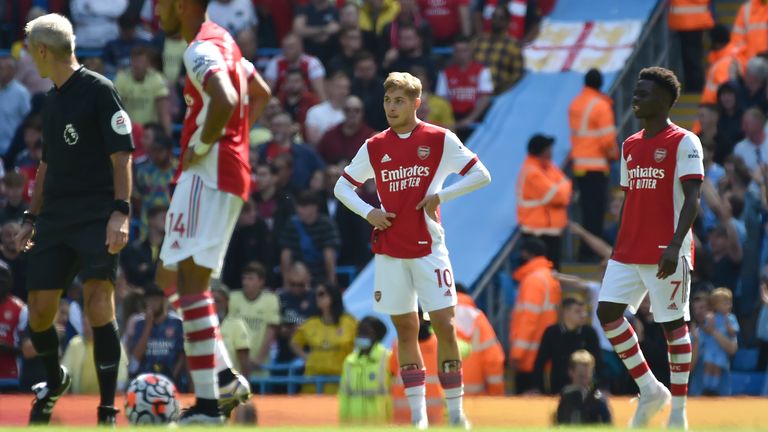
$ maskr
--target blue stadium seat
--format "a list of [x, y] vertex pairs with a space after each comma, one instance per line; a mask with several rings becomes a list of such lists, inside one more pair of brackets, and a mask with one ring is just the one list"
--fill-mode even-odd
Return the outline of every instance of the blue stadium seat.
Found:
[[0, 379], [0, 391], [14, 391], [19, 389], [20, 383], [18, 379]]
[[732, 370], [737, 371], [742, 371], [751, 372], [756, 371], [759, 353], [757, 348], [740, 348], [733, 357], [732, 362]]
[[766, 373], [764, 372], [731, 372], [730, 376], [731, 386], [731, 395], [743, 395], [756, 396], [760, 395], [762, 391]]

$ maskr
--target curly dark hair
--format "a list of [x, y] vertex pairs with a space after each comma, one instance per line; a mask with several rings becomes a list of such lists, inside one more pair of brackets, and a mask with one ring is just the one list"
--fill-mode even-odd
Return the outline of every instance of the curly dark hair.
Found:
[[[339, 325], [341, 318], [345, 313], [345, 310], [342, 297], [342, 293], [338, 286], [332, 283], [324, 282], [320, 282], [315, 289], [316, 290], [322, 286], [331, 300], [331, 312], [334, 324]], [[321, 317], [323, 312], [318, 312]]]
[[680, 83], [674, 72], [668, 69], [660, 67], [648, 67], [650, 68], [645, 68], [640, 71], [638, 79], [651, 81], [663, 88], [669, 95], [671, 100], [670, 105], [672, 107], [679, 97], [681, 89]]

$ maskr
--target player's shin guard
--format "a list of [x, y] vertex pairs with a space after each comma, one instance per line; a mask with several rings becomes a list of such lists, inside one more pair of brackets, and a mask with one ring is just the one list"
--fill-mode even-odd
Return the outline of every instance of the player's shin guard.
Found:
[[691, 362], [692, 358], [692, 348], [691, 341], [687, 326], [684, 324], [671, 332], [665, 332], [668, 346], [668, 355], [670, 370], [670, 390], [672, 397], [671, 405], [673, 410], [680, 410], [685, 408], [686, 402]]
[[121, 353], [120, 339], [116, 322], [112, 321], [103, 326], [97, 327], [92, 327], [94, 343], [94, 357], [101, 398], [100, 406], [105, 407], [112, 407], [114, 403]]
[[47, 385], [49, 389], [55, 389], [59, 387], [62, 381], [61, 370], [59, 359], [59, 339], [55, 328], [52, 326], [47, 329], [40, 332], [30, 331], [30, 337], [32, 344], [46, 371]]
[[457, 371], [443, 372], [439, 372], [438, 377], [441, 385], [444, 391], [450, 420], [454, 423], [460, 421], [464, 415], [463, 408], [463, 395], [464, 391], [462, 370], [460, 367]]
[[411, 415], [412, 423], [419, 424], [427, 419], [426, 396], [426, 371], [423, 367], [422, 369], [401, 369], [400, 373], [404, 384], [405, 392], [411, 411]]
[[603, 326], [604, 331], [616, 352], [621, 359], [630, 374], [637, 384], [642, 393], [643, 389], [656, 382], [656, 378], [652, 374], [640, 348], [638, 339], [633, 329], [625, 318], [623, 317], [615, 321], [604, 325]]
[[216, 368], [215, 351], [218, 332], [218, 322], [213, 299], [209, 291], [203, 294], [187, 295], [181, 296], [181, 304], [183, 311], [183, 324], [188, 351], [186, 352], [188, 364], [198, 400], [217, 401], [219, 396]]

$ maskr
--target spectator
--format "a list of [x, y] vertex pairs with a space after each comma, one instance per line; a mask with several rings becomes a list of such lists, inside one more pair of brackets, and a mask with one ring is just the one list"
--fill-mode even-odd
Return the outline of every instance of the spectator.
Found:
[[172, 379], [177, 387], [185, 388], [182, 384], [185, 363], [183, 325], [182, 320], [174, 311], [170, 311], [162, 290], [154, 284], [149, 284], [145, 289], [146, 312], [139, 316], [135, 322], [132, 335], [127, 345], [130, 353], [130, 360], [129, 373], [132, 377], [144, 373], [160, 373]]
[[643, 299], [636, 312], [634, 319], [629, 319], [637, 335], [642, 352], [651, 371], [661, 383], [668, 387], [670, 384], [670, 372], [665, 334], [662, 326], [654, 320], [649, 296], [647, 294]]
[[[325, 375], [336, 376], [341, 375], [344, 359], [352, 352], [357, 332], [357, 322], [353, 317], [345, 312], [341, 292], [334, 284], [325, 283], [317, 286], [315, 293], [317, 303], [318, 313], [305, 321], [296, 331], [291, 340], [291, 346], [296, 356], [303, 358], [305, 362], [305, 370], [304, 375], [308, 377]], [[337, 394], [339, 385], [334, 384], [325, 384], [323, 389], [325, 394]], [[314, 393], [318, 391], [313, 384], [305, 384], [302, 393]]]
[[279, 235], [279, 244], [281, 248], [281, 268], [285, 278], [294, 261], [300, 261], [307, 265], [310, 270], [313, 281], [327, 280], [335, 284], [336, 278], [336, 264], [337, 252], [340, 245], [338, 229], [334, 223], [326, 215], [322, 215], [319, 210], [320, 203], [317, 195], [309, 191], [305, 191], [298, 196], [296, 202], [296, 215], [292, 217], [283, 230]]
[[124, 271], [127, 282], [131, 285], [140, 287], [145, 286], [155, 280], [155, 275], [160, 249], [165, 235], [166, 213], [168, 209], [167, 205], [157, 205], [147, 210], [147, 225], [146, 234], [141, 238], [135, 240], [126, 247], [120, 255], [120, 264]]
[[112, 1], [94, 0], [70, 0], [70, 8], [71, 16], [74, 26], [78, 49], [101, 49], [107, 41], [115, 40], [119, 34], [117, 20], [126, 10], [129, 0], [116, 0]]
[[324, 133], [333, 127], [344, 121], [344, 114], [342, 109], [347, 97], [350, 95], [350, 79], [342, 72], [337, 72], [327, 80], [327, 87], [328, 100], [312, 107], [308, 110], [306, 120], [306, 130], [305, 141], [314, 147], [318, 145]]
[[595, 357], [586, 350], [581, 349], [571, 355], [568, 364], [568, 373], [571, 383], [562, 390], [556, 413], [555, 423], [559, 425], [578, 424], [611, 424], [612, 418], [605, 396], [593, 385], [593, 377], [595, 365]]
[[2, 181], [4, 186], [5, 198], [5, 204], [0, 213], [0, 225], [10, 221], [14, 221], [19, 222], [24, 212], [29, 208], [28, 203], [24, 201], [24, 196], [26, 180], [23, 174], [16, 172], [10, 172], [3, 177]]
[[0, 231], [0, 261], [6, 263], [10, 269], [13, 277], [13, 282], [9, 293], [25, 302], [27, 298], [26, 280], [27, 268], [27, 255], [18, 251], [15, 238], [21, 228], [20, 224], [14, 221], [4, 222]]
[[43, 146], [42, 141], [42, 118], [40, 114], [29, 116], [24, 122], [22, 126], [22, 133], [24, 148], [16, 157], [15, 162], [15, 167], [18, 172], [24, 175], [26, 182], [24, 188], [24, 198], [28, 203], [31, 199], [31, 195], [34, 188], [34, 182], [42, 155]]
[[757, 371], [768, 371], [768, 272], [765, 267], [762, 271], [760, 285], [760, 292], [761, 304], [756, 329], [756, 336], [758, 340], [758, 354]]
[[209, 19], [227, 30], [233, 37], [246, 28], [253, 28], [257, 26], [258, 22], [253, 3], [249, 0], [211, 0], [208, 4], [207, 12]]
[[572, 188], [571, 182], [565, 175], [552, 161], [552, 147], [554, 143], [554, 138], [536, 134], [531, 138], [528, 144], [528, 156], [523, 165], [517, 181], [518, 198], [517, 203], [518, 220], [524, 236], [529, 237], [538, 237], [546, 244], [547, 256], [557, 270], [559, 266], [561, 251], [562, 233], [567, 224], [567, 208], [571, 198]]
[[170, 137], [172, 130], [169, 101], [169, 91], [162, 74], [158, 72], [149, 65], [153, 50], [147, 46], [137, 45], [132, 49], [130, 70], [119, 71], [115, 79], [115, 87], [120, 94], [132, 122], [142, 125], [150, 123], [160, 123], [166, 135]]
[[309, 0], [307, 5], [297, 10], [293, 22], [293, 31], [304, 40], [305, 46], [308, 53], [324, 60], [328, 59], [333, 55], [333, 51], [337, 35], [340, 29], [338, 11], [331, 0]]
[[284, 286], [279, 293], [282, 322], [295, 325], [300, 325], [311, 316], [317, 314], [317, 307], [312, 290], [311, 281], [311, 275], [306, 265], [300, 262], [295, 262], [290, 268], [287, 275], [283, 278]]
[[280, 303], [278, 297], [266, 287], [267, 272], [264, 266], [257, 262], [253, 262], [243, 267], [241, 285], [242, 289], [231, 293], [230, 306], [230, 315], [234, 318], [240, 319], [246, 324], [250, 337], [249, 345], [250, 350], [249, 365], [249, 370], [260, 375], [264, 367], [269, 363], [270, 350], [275, 340], [277, 327], [280, 323]]
[[508, 363], [511, 372], [516, 374], [516, 392], [522, 393], [537, 386], [533, 375], [539, 344], [546, 329], [557, 322], [557, 306], [561, 300], [561, 290], [559, 282], [553, 275], [553, 264], [545, 257], [546, 247], [540, 239], [528, 238], [523, 243], [520, 254], [523, 264], [514, 272], [513, 277], [519, 284], [519, 292], [511, 315], [509, 339], [510, 343], [510, 353]]
[[510, 17], [509, 11], [504, 6], [497, 6], [492, 12], [490, 32], [483, 33], [474, 40], [474, 57], [476, 61], [486, 66], [490, 69], [496, 94], [501, 94], [513, 86], [523, 77], [523, 61], [522, 52], [519, 42], [507, 33]]
[[[61, 360], [61, 365], [66, 368], [71, 379], [71, 384], [70, 391], [74, 394], [99, 394], [99, 389], [94, 354], [93, 331], [86, 315], [83, 315], [83, 334], [74, 336], [69, 342], [65, 350]], [[121, 356], [118, 366], [117, 389], [124, 388], [127, 381], [128, 360], [125, 352], [121, 345]]]
[[766, 82], [768, 78], [768, 60], [761, 57], [753, 57], [747, 63], [743, 75], [731, 82], [736, 92], [736, 102], [739, 107], [746, 109], [756, 107], [765, 113], [768, 109], [768, 96], [766, 93]]
[[240, 48], [242, 56], [253, 63], [257, 62], [258, 50], [258, 44], [257, 33], [254, 26], [247, 26], [236, 32], [235, 39], [236, 43]]
[[15, 380], [20, 378], [17, 360], [21, 353], [21, 340], [22, 332], [27, 325], [27, 305], [20, 299], [12, 295], [14, 279], [9, 266], [4, 262], [0, 260], [0, 379]]
[[344, 114], [344, 118], [343, 122], [326, 131], [319, 143], [317, 151], [327, 164], [336, 164], [342, 161], [351, 161], [363, 143], [375, 133], [364, 121], [364, 106], [362, 100], [358, 97], [353, 95], [347, 97], [342, 109]]
[[738, 10], [732, 30], [731, 39], [736, 47], [741, 53], [743, 60], [749, 59], [768, 49], [768, 38], [763, 30], [763, 25], [768, 14], [768, 5], [759, 0], [745, 0]]
[[272, 94], [279, 94], [284, 83], [286, 73], [289, 69], [298, 68], [302, 73], [307, 87], [321, 100], [325, 100], [324, 80], [326, 73], [322, 63], [315, 57], [305, 54], [302, 41], [298, 35], [291, 33], [284, 37], [281, 44], [281, 54], [273, 58], [268, 64], [264, 73], [264, 78], [267, 82], [272, 90]]
[[301, 129], [302, 136], [306, 136], [305, 124], [307, 113], [310, 109], [321, 102], [314, 93], [307, 90], [306, 85], [301, 70], [294, 68], [286, 72], [284, 84], [280, 94], [278, 95], [283, 109], [290, 114], [293, 120], [298, 123]]
[[742, 66], [740, 62], [738, 48], [730, 41], [730, 33], [729, 28], [721, 24], [717, 24], [709, 31], [710, 47], [710, 51], [707, 57], [708, 70], [706, 76], [706, 80], [701, 99], [701, 104], [715, 104], [717, 101], [717, 92], [720, 85], [731, 80], [735, 80], [740, 73]]
[[[391, 72], [396, 71], [410, 71], [415, 66], [420, 66], [425, 69], [431, 83], [435, 83], [437, 76], [437, 68], [431, 56], [431, 52], [424, 50], [422, 39], [416, 27], [403, 25], [398, 27], [397, 36], [398, 43], [397, 48], [390, 48], [387, 52], [382, 63], [383, 68]], [[431, 87], [421, 86], [425, 89], [431, 89]]]
[[702, 147], [710, 147], [714, 152], [712, 158], [716, 164], [722, 164], [727, 156], [733, 152], [735, 142], [730, 140], [730, 137], [718, 128], [720, 114], [716, 105], [701, 104], [699, 107], [697, 118], [701, 129], [698, 135], [702, 143]]
[[[493, 13], [499, 7], [504, 7], [508, 13], [510, 18], [506, 30], [509, 35], [522, 43], [526, 43], [532, 41], [538, 33], [539, 24], [541, 19], [540, 8], [542, 15], [546, 10], [545, 5], [546, 1], [542, 0], [478, 0], [475, 4], [473, 17], [475, 28], [481, 31], [486, 32], [493, 27]], [[550, 5], [555, 2], [549, 1]]]
[[254, 0], [253, 3], [256, 9], [259, 21], [258, 32], [258, 40], [262, 46], [273, 48], [279, 47], [280, 43], [286, 35], [290, 34], [293, 25], [294, 11], [296, 3], [292, 2], [286, 2], [282, 0]]
[[378, 42], [376, 34], [370, 30], [363, 30], [360, 25], [360, 15], [361, 5], [355, 2], [347, 2], [339, 9], [339, 23], [341, 28], [340, 32], [344, 32], [346, 30], [360, 30], [362, 36], [363, 46], [366, 51], [373, 52], [378, 52]]
[[[709, 250], [714, 261], [714, 270], [710, 281], [716, 286], [726, 287], [732, 290], [736, 289], [740, 274], [740, 270], [743, 253], [739, 235], [731, 218], [733, 214], [732, 207], [727, 198], [722, 200], [721, 204], [713, 209], [719, 220], [719, 224], [708, 236]], [[707, 191], [707, 196], [710, 197], [710, 191]], [[743, 199], [740, 204], [743, 210]], [[726, 196], [732, 195], [729, 191]]]
[[431, 93], [432, 83], [425, 69], [420, 66], [414, 66], [409, 72], [421, 81], [422, 85], [421, 103], [417, 110], [417, 114], [418, 118], [453, 131], [456, 123], [451, 105], [446, 99]]
[[131, 57], [132, 51], [135, 46], [148, 44], [150, 41], [137, 31], [137, 27], [140, 23], [139, 19], [134, 13], [124, 13], [118, 18], [119, 34], [118, 38], [108, 41], [104, 47], [102, 54], [102, 59], [108, 76], [114, 76], [117, 71], [121, 69], [128, 69], [131, 64]]
[[717, 102], [719, 114], [718, 126], [718, 130], [722, 131], [729, 138], [731, 142], [737, 143], [744, 138], [744, 134], [742, 128], [743, 108], [737, 105], [735, 86], [728, 82], [721, 85], [718, 90], [717, 97]]
[[250, 262], [257, 262], [269, 268], [273, 265], [273, 239], [266, 222], [260, 218], [255, 203], [249, 199], [243, 206], [226, 253], [221, 280], [229, 287], [235, 287], [240, 286], [243, 270]]
[[704, 86], [704, 73], [702, 61], [704, 53], [703, 47], [704, 31], [714, 27], [714, 21], [710, 10], [711, 6], [709, 0], [693, 2], [686, 0], [671, 0], [668, 16], [668, 26], [676, 35], [680, 43], [680, 49], [684, 74], [685, 93], [700, 93]]
[[387, 53], [400, 48], [399, 34], [402, 27], [412, 27], [416, 28], [421, 42], [421, 50], [425, 53], [431, 53], [432, 47], [432, 37], [431, 28], [428, 22], [423, 18], [416, 0], [400, 0], [400, 11], [392, 22], [384, 26], [382, 34], [380, 38], [379, 52], [380, 56], [385, 57]]
[[351, 92], [363, 101], [365, 113], [365, 122], [372, 128], [377, 131], [383, 131], [389, 127], [383, 107], [382, 101], [384, 96], [383, 80], [378, 73], [378, 65], [374, 56], [368, 52], [363, 52], [355, 59], [354, 78], [351, 88]]
[[725, 175], [725, 171], [723, 167], [717, 164], [712, 160], [714, 151], [713, 150], [714, 143], [708, 140], [706, 144], [702, 143], [703, 155], [702, 161], [704, 168], [705, 176], [703, 181], [700, 204], [699, 221], [701, 225], [701, 231], [704, 233], [699, 233], [700, 238], [705, 233], [707, 233], [718, 225], [718, 217], [714, 210], [719, 207], [720, 199], [716, 190], [716, 186], [721, 178]]
[[359, 20], [360, 28], [364, 31], [369, 31], [374, 33], [380, 37], [388, 37], [384, 30], [385, 26], [394, 21], [401, 9], [401, 3], [396, 0], [364, 0], [360, 9]]
[[148, 160], [144, 163], [137, 165], [135, 171], [133, 194], [132, 200], [134, 209], [139, 209], [142, 228], [147, 223], [149, 209], [160, 206], [167, 207], [170, 203], [170, 185], [178, 165], [178, 160], [173, 156], [172, 141], [164, 132], [161, 126], [155, 123], [150, 123], [145, 126], [142, 138], [148, 153]]
[[717, 333], [735, 342], [740, 331], [738, 322], [732, 312], [732, 292], [726, 288], [716, 288], [710, 296], [712, 311], [708, 314], [703, 328], [705, 333], [702, 337], [699, 347], [699, 356], [704, 365], [704, 374], [703, 381], [705, 394], [717, 395], [722, 374], [730, 370], [730, 358], [733, 354], [722, 347], [713, 334]]
[[271, 121], [274, 116], [282, 111], [282, 106], [280, 101], [277, 97], [272, 96], [265, 107], [261, 117], [257, 121], [251, 129], [249, 135], [250, 143], [250, 149], [249, 156], [252, 168], [259, 164], [259, 154], [258, 147], [272, 140], [271, 129]]
[[458, 303], [456, 307], [456, 319], [457, 337], [471, 346], [470, 354], [462, 360], [464, 385], [464, 391], [466, 395], [485, 395], [500, 396], [504, 395], [504, 350], [497, 338], [494, 330], [485, 314], [475, 303], [462, 284], [457, 283], [456, 288]]
[[342, 72], [351, 80], [354, 74], [354, 65], [356, 57], [362, 52], [363, 46], [363, 32], [357, 28], [341, 29], [339, 39], [341, 51], [331, 58], [328, 62], [327, 71], [329, 75], [333, 75], [337, 72]]
[[[53, 84], [49, 78], [42, 78], [34, 63], [33, 59], [24, 43], [20, 40], [17, 58], [17, 65], [15, 79], [26, 88], [31, 95], [33, 95], [45, 93], [52, 88]], [[46, 14], [46, 10], [36, 6], [33, 6], [28, 10], [25, 22], [27, 23], [37, 18]], [[12, 53], [14, 52], [12, 47]]]
[[14, 79], [16, 72], [16, 60], [9, 55], [0, 55], [0, 116], [3, 120], [0, 124], [0, 156], [4, 156], [8, 150], [10, 146], [17, 129], [31, 109], [31, 101], [29, 92], [23, 85]]
[[768, 163], [768, 135], [765, 130], [766, 116], [762, 110], [756, 107], [746, 109], [743, 116], [742, 127], [745, 138], [736, 144], [734, 148], [733, 154], [741, 158], [744, 162], [750, 171], [754, 171]]
[[[260, 159], [269, 163], [273, 162], [277, 163], [278, 156], [285, 154], [292, 157], [291, 166], [286, 168], [292, 169], [291, 175], [288, 179], [293, 189], [302, 190], [308, 186], [312, 173], [324, 167], [324, 163], [315, 150], [306, 145], [294, 143], [292, 137], [294, 133], [294, 124], [287, 113], [282, 112], [273, 117], [271, 124], [273, 139], [270, 143], [264, 145], [259, 148]], [[279, 186], [286, 187], [286, 183]]]
[[472, 33], [470, 12], [469, 9], [469, 2], [464, 0], [418, 0], [421, 13], [432, 29], [433, 38], [436, 45], [441, 46], [451, 45], [456, 40], [457, 36], [469, 37]]
[[[547, 328], [542, 337], [536, 358], [534, 370], [535, 381], [539, 392], [547, 394], [560, 394], [562, 390], [569, 382], [568, 371], [568, 366], [571, 355], [579, 350], [586, 350], [594, 357], [598, 359], [601, 353], [599, 341], [596, 331], [587, 324], [588, 315], [585, 304], [576, 298], [570, 297], [562, 301], [560, 322]], [[551, 363], [548, 380], [549, 386], [545, 386], [545, 368]]]
[[468, 136], [468, 129], [474, 123], [479, 121], [490, 104], [494, 89], [490, 70], [483, 65], [473, 60], [471, 46], [468, 39], [459, 36], [453, 44], [453, 55], [451, 64], [439, 74], [435, 93], [439, 96], [449, 100], [455, 117], [458, 122], [456, 126], [459, 135]]
[[248, 329], [243, 321], [229, 313], [230, 297], [230, 290], [225, 286], [220, 286], [212, 290], [218, 316], [221, 336], [229, 357], [240, 373], [246, 377], [250, 376], [250, 348], [251, 338]]
[[345, 358], [342, 370], [339, 387], [339, 420], [342, 425], [354, 425], [387, 424], [391, 420], [392, 402], [390, 397], [391, 377], [387, 370], [391, 354], [387, 348], [380, 343], [387, 331], [386, 326], [378, 319], [368, 315], [358, 323], [353, 352]]
[[258, 190], [254, 192], [253, 197], [256, 204], [258, 217], [265, 222], [270, 232], [281, 232], [285, 222], [294, 213], [293, 204], [293, 199], [288, 188], [282, 188], [278, 187], [278, 169], [276, 165], [272, 164], [261, 163], [255, 167], [258, 185]]

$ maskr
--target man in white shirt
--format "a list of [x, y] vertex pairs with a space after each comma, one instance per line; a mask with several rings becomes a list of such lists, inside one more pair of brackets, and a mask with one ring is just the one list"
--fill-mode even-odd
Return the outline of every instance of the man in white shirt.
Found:
[[0, 155], [5, 155], [9, 147], [19, 125], [24, 119], [31, 109], [30, 95], [27, 89], [17, 81], [14, 78], [16, 71], [16, 61], [13, 57], [9, 56], [0, 57], [0, 120]]
[[248, 27], [254, 27], [258, 24], [258, 19], [255, 13], [253, 5], [250, 0], [211, 0], [207, 9], [209, 19], [228, 30], [233, 37], [242, 30]]
[[306, 128], [306, 134], [305, 141], [313, 146], [317, 146], [322, 137], [325, 132], [344, 121], [343, 105], [350, 94], [350, 80], [343, 72], [339, 71], [330, 77], [326, 84], [329, 99], [326, 101], [314, 106], [308, 110], [305, 124]]
[[759, 108], [754, 107], [745, 111], [742, 118], [742, 128], [746, 137], [736, 145], [734, 149], [734, 154], [742, 158], [749, 170], [753, 171], [768, 162], [768, 143], [765, 142], [768, 140], [768, 135], [765, 130], [766, 116]]
[[121, 16], [128, 6], [128, 0], [71, 0], [70, 6], [71, 14], [75, 27], [75, 34], [78, 48], [85, 49], [101, 49], [108, 41], [116, 39], [119, 34], [117, 19]]

